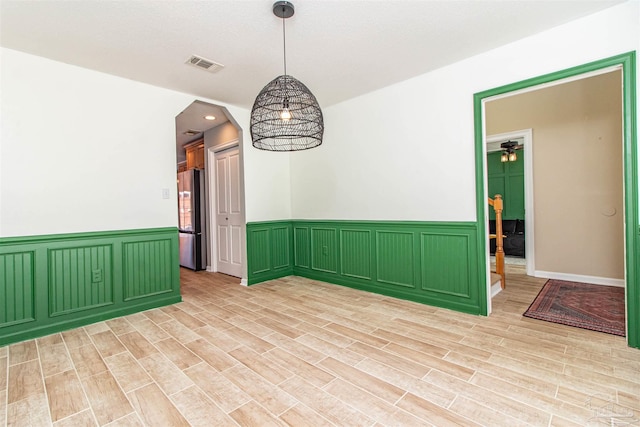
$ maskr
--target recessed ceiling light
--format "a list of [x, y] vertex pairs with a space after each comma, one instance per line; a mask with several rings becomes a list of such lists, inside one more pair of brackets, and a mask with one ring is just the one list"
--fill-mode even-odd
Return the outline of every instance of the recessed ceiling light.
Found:
[[215, 120], [215, 116], [211, 115], [207, 115], [203, 117], [205, 118], [204, 119], [212, 121]]

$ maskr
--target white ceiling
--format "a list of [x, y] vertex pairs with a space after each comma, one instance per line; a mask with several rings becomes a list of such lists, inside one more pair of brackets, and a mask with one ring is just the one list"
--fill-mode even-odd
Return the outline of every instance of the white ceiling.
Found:
[[[283, 71], [282, 21], [272, 14], [273, 0], [39, 0], [0, 0], [0, 45], [55, 60], [243, 107], [249, 109], [261, 88]], [[287, 71], [311, 88], [322, 108], [392, 84], [625, 1], [621, 0], [408, 0], [299, 0], [294, 2], [296, 14], [286, 21], [287, 45]], [[221, 108], [195, 101], [176, 117], [176, 149], [178, 161], [185, 160], [184, 144], [202, 137], [184, 134], [189, 129], [204, 131], [228, 121]], [[215, 74], [184, 64], [193, 54], [224, 64], [224, 68]], [[202, 118], [207, 114], [216, 115], [216, 121], [210, 123]]]
[[[0, 45], [33, 54], [146, 83], [249, 108], [262, 87], [282, 72], [282, 21], [272, 14], [272, 0], [213, 0], [209, 1], [127, 0], [62, 0], [30, 1], [0, 0]], [[625, 0], [422, 0], [367, 1], [363, 0], [295, 0], [296, 14], [286, 21], [288, 72], [306, 84], [316, 96], [321, 106], [325, 107], [414, 76], [623, 2]], [[224, 69], [214, 74], [183, 64], [193, 53], [226, 65]]]

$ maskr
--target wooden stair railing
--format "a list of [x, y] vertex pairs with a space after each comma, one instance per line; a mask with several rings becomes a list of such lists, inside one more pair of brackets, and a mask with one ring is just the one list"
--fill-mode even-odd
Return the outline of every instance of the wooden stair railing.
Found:
[[505, 273], [504, 258], [503, 237], [502, 219], [503, 203], [502, 196], [498, 194], [494, 196], [494, 199], [489, 198], [488, 202], [493, 208], [495, 212], [496, 229], [496, 233], [488, 235], [490, 239], [495, 238], [496, 240], [496, 249], [495, 253], [496, 263], [496, 274], [500, 275], [501, 279], [501, 288], [504, 289], [506, 280]]

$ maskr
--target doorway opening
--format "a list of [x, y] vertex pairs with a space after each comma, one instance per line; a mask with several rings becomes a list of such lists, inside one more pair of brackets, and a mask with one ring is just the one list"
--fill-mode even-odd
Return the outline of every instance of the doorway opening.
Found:
[[[225, 107], [198, 100], [196, 100], [176, 117], [176, 140], [177, 170], [188, 168], [189, 159], [185, 151], [185, 146], [197, 145], [202, 150], [197, 154], [203, 158], [196, 161], [193, 167], [200, 168], [204, 176], [204, 197], [206, 230], [205, 234], [206, 258], [206, 270], [210, 272], [220, 272], [243, 279], [241, 283], [246, 283], [246, 249], [244, 243], [245, 229], [244, 167], [242, 143], [242, 131], [235, 119]], [[234, 194], [233, 205], [237, 223], [233, 229], [234, 241], [237, 245], [233, 247], [233, 255], [234, 269], [228, 271], [217, 261], [228, 258], [222, 251], [228, 250], [227, 239], [221, 229], [219, 210], [226, 199], [224, 193], [220, 201], [217, 195], [217, 184], [222, 182], [219, 175], [216, 153], [235, 147], [236, 153], [231, 166], [225, 173], [234, 175]]]
[[[637, 298], [640, 294], [640, 279], [638, 274], [637, 253], [640, 243], [638, 213], [638, 160], [636, 126], [635, 52], [625, 54], [489, 90], [474, 95], [475, 120], [477, 213], [479, 235], [484, 238], [479, 239], [479, 253], [486, 255], [481, 266], [489, 284], [489, 268], [487, 223], [488, 219], [486, 204], [487, 196], [486, 173], [486, 114], [487, 102], [568, 82], [620, 70], [622, 75], [622, 153], [623, 203], [624, 245], [623, 249], [624, 267], [624, 281], [626, 293], [627, 339], [628, 345], [635, 347], [640, 346], [640, 302]], [[490, 313], [491, 301], [487, 297], [487, 306]], [[490, 296], [487, 285], [484, 297]]]
[[[520, 162], [520, 166], [523, 170], [522, 174], [512, 174], [521, 179], [516, 182], [518, 186], [517, 193], [517, 211], [508, 215], [504, 219], [518, 221], [522, 220], [524, 224], [524, 230], [522, 235], [524, 239], [524, 258], [527, 275], [534, 276], [535, 266], [535, 224], [533, 215], [534, 211], [532, 149], [533, 145], [533, 132], [531, 128], [490, 135], [486, 137], [487, 154], [492, 153], [502, 153], [500, 145], [506, 141], [514, 141], [521, 147], [520, 156], [515, 160]], [[498, 182], [496, 191], [488, 184], [488, 195], [493, 198], [497, 194], [501, 194], [506, 203], [511, 203], [508, 196], [500, 192], [500, 187], [506, 188], [514, 184], [509, 180], [510, 174], [502, 175], [502, 183]], [[512, 226], [514, 233], [522, 229], [520, 221]], [[506, 163], [511, 166], [511, 161]], [[487, 170], [489, 172], [489, 162]], [[512, 190], [510, 187], [507, 191]], [[507, 209], [511, 206], [507, 205]], [[507, 257], [511, 254], [507, 253]]]

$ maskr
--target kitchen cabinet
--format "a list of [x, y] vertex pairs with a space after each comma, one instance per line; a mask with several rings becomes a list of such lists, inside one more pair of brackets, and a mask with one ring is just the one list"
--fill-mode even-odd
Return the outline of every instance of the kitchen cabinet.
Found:
[[204, 148], [204, 140], [202, 139], [185, 145], [186, 159], [186, 169], [205, 169]]

